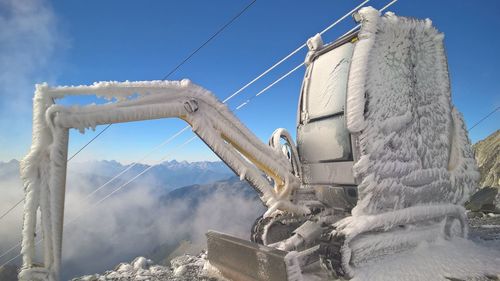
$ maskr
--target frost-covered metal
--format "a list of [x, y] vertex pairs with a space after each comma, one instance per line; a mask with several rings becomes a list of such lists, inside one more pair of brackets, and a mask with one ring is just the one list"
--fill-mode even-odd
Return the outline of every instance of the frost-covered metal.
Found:
[[[382, 16], [372, 8], [362, 8], [358, 14], [362, 29], [325, 46], [319, 34], [308, 41], [307, 67], [299, 102], [296, 146], [287, 130], [277, 129], [266, 146], [240, 122], [224, 104], [220, 102], [208, 91], [188, 81], [102, 82], [87, 86], [49, 88], [46, 84], [37, 85], [34, 101], [33, 144], [21, 167], [26, 196], [22, 246], [23, 268], [19, 275], [21, 280], [57, 280], [61, 262], [61, 254], [68, 130], [74, 128], [84, 131], [97, 125], [172, 117], [184, 119], [202, 140], [243, 179], [250, 181], [269, 210], [253, 225], [251, 237], [253, 243], [227, 237], [221, 234], [210, 234], [208, 259], [226, 276], [237, 276], [251, 280], [273, 275], [280, 280], [301, 280], [303, 268], [320, 262], [332, 275], [353, 277], [368, 261], [414, 248], [423, 243], [466, 238], [468, 229], [463, 204], [479, 177], [462, 118], [452, 104], [446, 58], [443, 46], [443, 35], [432, 26], [431, 22], [399, 17], [390, 12]], [[54, 104], [53, 100], [67, 95], [101, 95], [111, 100], [109, 104], [71, 107]], [[43, 240], [43, 267], [34, 266], [34, 236], [38, 210], [40, 211]], [[277, 266], [265, 271], [268, 258]], [[237, 271], [240, 264], [246, 266], [247, 273]], [[471, 266], [470, 271], [479, 272], [482, 268]]]

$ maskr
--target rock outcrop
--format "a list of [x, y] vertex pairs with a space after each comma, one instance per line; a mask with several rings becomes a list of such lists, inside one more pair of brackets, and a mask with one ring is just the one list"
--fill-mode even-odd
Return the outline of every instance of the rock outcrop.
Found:
[[479, 189], [472, 195], [466, 204], [466, 208], [473, 212], [488, 213], [500, 213], [500, 195], [499, 191], [500, 185], [500, 130], [498, 130], [485, 139], [474, 144], [473, 148], [476, 160], [479, 167], [480, 175]]
[[498, 130], [492, 134], [485, 139], [474, 144], [473, 147], [475, 154], [475, 156], [479, 169], [481, 175], [480, 180], [480, 187], [500, 187], [500, 130]]

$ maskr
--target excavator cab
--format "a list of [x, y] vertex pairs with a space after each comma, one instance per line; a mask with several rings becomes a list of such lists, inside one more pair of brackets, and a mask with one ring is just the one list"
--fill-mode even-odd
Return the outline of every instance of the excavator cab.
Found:
[[[294, 167], [294, 173], [300, 180], [300, 188], [296, 189], [293, 195], [294, 202], [307, 205], [315, 213], [307, 216], [280, 215], [258, 219], [253, 227], [251, 237], [252, 242], [211, 231], [207, 233], [208, 255], [209, 261], [224, 275], [234, 280], [302, 280], [301, 271], [306, 266], [318, 261], [319, 241], [321, 233], [327, 232], [318, 218], [334, 217], [327, 225], [349, 215], [350, 210], [357, 204], [357, 183], [352, 171], [357, 151], [355, 139], [347, 129], [345, 117], [347, 86], [351, 59], [356, 39], [356, 32], [325, 46], [318, 35], [307, 41], [309, 51], [306, 57], [306, 68], [299, 99], [297, 115], [297, 144], [295, 145], [289, 134], [280, 129], [275, 132], [269, 142], [271, 146], [278, 146], [276, 139], [285, 139], [284, 153]], [[283, 242], [299, 236], [308, 236], [311, 241], [295, 241]]]
[[[286, 147], [284, 153], [294, 168], [294, 175], [300, 179], [300, 188], [295, 190], [292, 199], [295, 203], [306, 205], [312, 210], [312, 214], [301, 216], [282, 214], [258, 219], [253, 227], [251, 237], [252, 242], [211, 231], [207, 233], [208, 257], [211, 264], [216, 266], [225, 276], [235, 280], [301, 280], [301, 269], [319, 261], [319, 246], [321, 234], [330, 232], [329, 225], [349, 215], [357, 200], [357, 182], [353, 174], [353, 166], [358, 155], [358, 148], [355, 142], [357, 137], [351, 135], [346, 126], [345, 113], [347, 89], [351, 58], [358, 33], [352, 33], [324, 47], [321, 37], [318, 35], [308, 40], [309, 51], [306, 57], [306, 68], [299, 99], [297, 115], [297, 144], [295, 145], [289, 134], [283, 129], [276, 130], [269, 142], [271, 146], [278, 146], [276, 139], [284, 138]], [[267, 275], [260, 271], [265, 266]], [[306, 241], [300, 241], [302, 237], [308, 237]]]

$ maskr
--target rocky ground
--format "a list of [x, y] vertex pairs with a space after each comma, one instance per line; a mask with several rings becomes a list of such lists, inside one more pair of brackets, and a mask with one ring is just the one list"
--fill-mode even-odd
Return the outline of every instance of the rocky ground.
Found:
[[177, 257], [170, 261], [170, 266], [166, 266], [154, 265], [152, 261], [140, 256], [130, 263], [121, 263], [113, 271], [107, 271], [101, 274], [88, 275], [72, 279], [72, 281], [147, 281], [163, 281], [167, 280], [172, 281], [213, 281], [220, 280], [220, 278], [215, 277], [217, 273], [206, 267], [206, 254], [203, 252], [196, 256], [185, 255]]
[[469, 232], [469, 237], [474, 240], [480, 239], [486, 241], [498, 241], [498, 246], [500, 249], [500, 214], [486, 213], [488, 214], [478, 213], [474, 213], [470, 212], [469, 215], [469, 223], [470, 227]]

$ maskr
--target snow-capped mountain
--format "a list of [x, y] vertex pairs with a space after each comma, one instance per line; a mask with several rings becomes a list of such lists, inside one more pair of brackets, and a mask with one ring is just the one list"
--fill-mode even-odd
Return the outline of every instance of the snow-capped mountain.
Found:
[[19, 177], [19, 161], [13, 159], [7, 162], [0, 162], [0, 180], [15, 177]]
[[[67, 189], [78, 190], [84, 193], [89, 193], [108, 182], [107, 187], [102, 191], [108, 191], [110, 188], [117, 187], [124, 184], [147, 168], [151, 168], [147, 172], [133, 181], [127, 184], [130, 187], [146, 186], [162, 193], [167, 193], [172, 190], [181, 187], [196, 184], [205, 184], [228, 178], [235, 174], [221, 161], [179, 162], [175, 160], [165, 162], [152, 166], [144, 164], [133, 164], [125, 165], [113, 160], [104, 160], [100, 161], [78, 162], [68, 164]], [[0, 162], [0, 192], [6, 193], [6, 189], [10, 189], [9, 192], [15, 192], [19, 199], [22, 195], [22, 184], [20, 180], [19, 167], [19, 161], [14, 159], [8, 162]], [[120, 176], [115, 178], [117, 174], [121, 174]], [[1, 199], [0, 203], [4, 203]]]
[[[210, 161], [192, 162], [171, 160], [155, 165], [146, 173], [133, 182], [136, 184], [146, 184], [158, 188], [170, 190], [188, 185], [208, 183], [227, 178], [234, 174], [223, 162], [217, 161]], [[120, 179], [125, 181], [141, 172], [145, 169], [150, 167], [150, 165], [142, 164], [134, 164], [124, 165], [115, 161], [98, 161], [78, 163], [69, 163], [68, 168], [69, 178], [72, 175], [86, 176], [84, 177], [89, 178], [108, 180], [124, 170], [130, 168]]]

